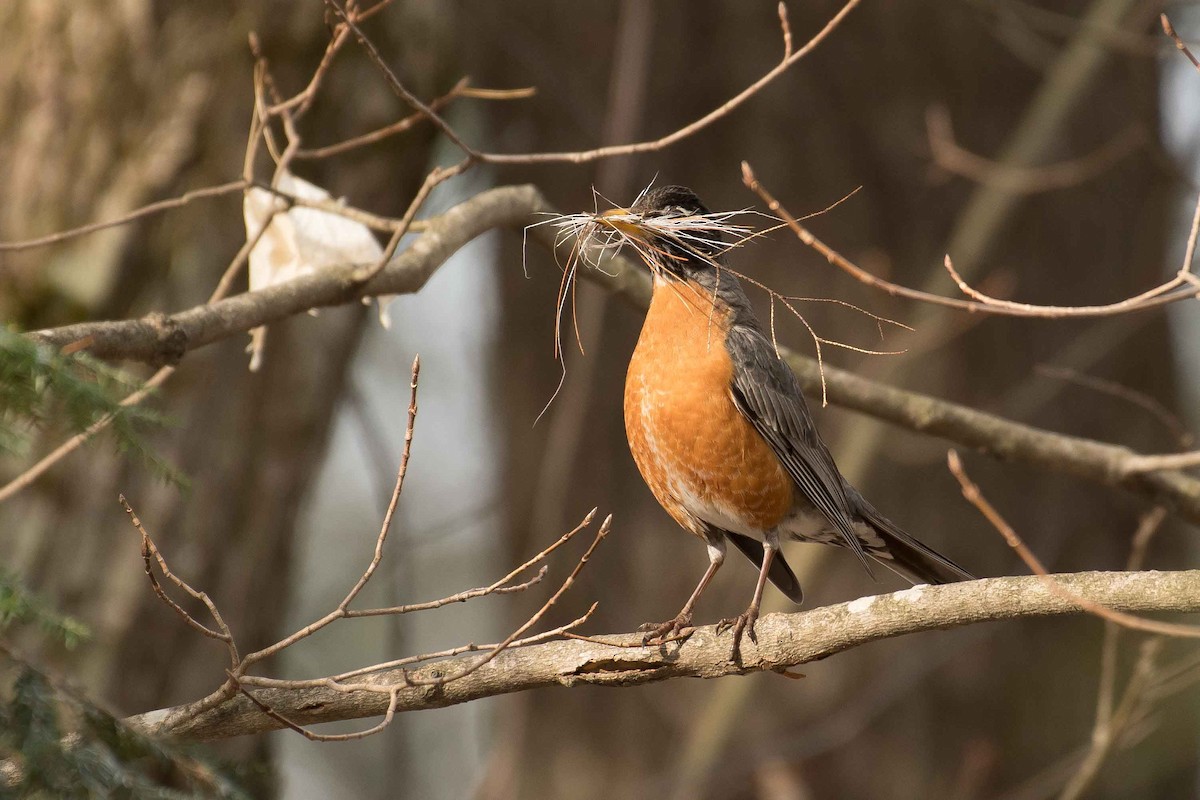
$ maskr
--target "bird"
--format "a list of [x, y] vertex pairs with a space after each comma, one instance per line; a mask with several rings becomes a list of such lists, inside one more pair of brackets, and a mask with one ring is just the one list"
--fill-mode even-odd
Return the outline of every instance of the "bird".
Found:
[[781, 540], [790, 539], [840, 546], [853, 552], [872, 576], [871, 562], [880, 563], [914, 582], [937, 584], [974, 579], [965, 569], [906, 533], [877, 510], [841, 474], [816, 427], [798, 381], [764, 331], [737, 276], [726, 267], [728, 246], [707, 220], [717, 219], [690, 188], [674, 185], [646, 190], [630, 207], [610, 209], [594, 216], [594, 224], [638, 252], [652, 273], [653, 295], [627, 370], [624, 392], [624, 419], [631, 455], [651, 492], [674, 522], [706, 544], [709, 565], [679, 614], [663, 624], [645, 624], [643, 644], [679, 640], [691, 634], [696, 603], [723, 563], [730, 543], [759, 568], [751, 604], [739, 616], [720, 620], [718, 634], [733, 628], [732, 660], [739, 661], [743, 633], [757, 643], [755, 628], [767, 580], [797, 605], [803, 601], [802, 587], [780, 550]]

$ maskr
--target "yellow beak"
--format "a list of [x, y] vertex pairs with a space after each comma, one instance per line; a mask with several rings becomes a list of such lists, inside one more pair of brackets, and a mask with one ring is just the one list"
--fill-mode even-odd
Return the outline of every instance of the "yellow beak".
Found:
[[646, 238], [641, 229], [636, 223], [632, 222], [627, 218], [634, 216], [632, 212], [625, 208], [614, 208], [599, 214], [596, 218], [597, 222], [627, 235], [634, 236], [640, 239]]

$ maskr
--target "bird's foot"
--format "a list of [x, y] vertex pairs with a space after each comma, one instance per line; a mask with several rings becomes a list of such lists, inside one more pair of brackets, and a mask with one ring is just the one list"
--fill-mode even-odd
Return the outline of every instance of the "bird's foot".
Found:
[[639, 631], [644, 632], [643, 645], [656, 644], [661, 644], [668, 641], [683, 640], [690, 636], [694, 629], [692, 625], [692, 613], [681, 612], [677, 617], [660, 624], [647, 623], [639, 627]]
[[759, 611], [757, 607], [752, 606], [737, 617], [724, 619], [717, 623], [716, 630], [718, 635], [723, 634], [726, 630], [733, 629], [733, 645], [729, 661], [741, 664], [741, 654], [740, 650], [743, 634], [748, 633], [750, 640], [756, 644], [758, 642], [755, 630], [755, 624], [759, 616]]

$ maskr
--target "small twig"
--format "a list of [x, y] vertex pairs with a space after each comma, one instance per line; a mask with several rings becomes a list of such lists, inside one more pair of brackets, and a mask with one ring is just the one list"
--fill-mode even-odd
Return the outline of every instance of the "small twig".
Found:
[[326, 742], [358, 740], [368, 737], [385, 729], [394, 718], [398, 697], [399, 687], [393, 687], [379, 691], [389, 695], [389, 703], [383, 719], [380, 723], [365, 730], [342, 734], [319, 734], [293, 722], [264, 703], [247, 690], [233, 673], [227, 673], [234, 682], [239, 692], [246, 697], [265, 714], [282, 725], [304, 736], [311, 741]]
[[[423, 112], [417, 111], [395, 122], [364, 134], [350, 138], [334, 144], [316, 148], [297, 150], [296, 159], [320, 159], [339, 155], [357, 148], [382, 141], [390, 137], [406, 131], [429, 118]], [[435, 112], [444, 108], [458, 98], [464, 96], [468, 86], [468, 78], [464, 77], [445, 94], [429, 102], [428, 107]]]
[[1200, 296], [1200, 292], [1193, 288], [1180, 288], [1185, 281], [1180, 275], [1138, 295], [1109, 304], [1086, 306], [1062, 306], [1022, 303], [992, 297], [970, 286], [954, 267], [951, 258], [947, 253], [943, 263], [947, 272], [960, 290], [979, 304], [974, 310], [986, 309], [1011, 316], [1050, 318], [1048, 319], [1110, 316], [1149, 309]]
[[[239, 663], [238, 651], [232, 633], [215, 604], [206, 593], [195, 589], [172, 572], [142, 523], [122, 493], [119, 497], [120, 503], [130, 518], [131, 523], [141, 536], [142, 542], [142, 551], [146, 574], [156, 595], [191, 627], [206, 636], [224, 643], [230, 655], [232, 667], [236, 668]], [[163, 575], [188, 595], [204, 604], [217, 627], [217, 631], [201, 623], [165, 593], [153, 572], [152, 557]]]
[[[1118, 655], [1122, 627], [1112, 621], [1106, 621], [1101, 653], [1099, 683], [1097, 694], [1095, 718], [1088, 752], [1061, 796], [1066, 800], [1079, 796], [1091, 781], [1121, 735], [1126, 717], [1114, 710], [1117, 675]], [[1141, 570], [1149, 542], [1166, 517], [1166, 509], [1159, 506], [1144, 514], [1134, 535], [1126, 569], [1132, 571]], [[1122, 700], [1122, 707], [1126, 706], [1130, 693], [1137, 684], [1132, 678], [1126, 688], [1126, 698]], [[1138, 675], [1147, 652], [1144, 648], [1134, 675]]]
[[384, 544], [389, 533], [398, 501], [402, 492], [409, 462], [417, 412], [417, 393], [420, 370], [420, 357], [416, 355], [411, 366], [410, 391], [410, 400], [400, 462], [395, 483], [376, 542], [373, 558], [359, 580], [337, 607], [344, 612], [369, 581], [382, 559]]
[[1035, 371], [1040, 375], [1075, 384], [1119, 399], [1132, 404], [1149, 413], [1163, 425], [1177, 441], [1182, 449], [1193, 443], [1194, 438], [1180, 418], [1154, 397], [1116, 382], [1084, 374], [1072, 369], [1043, 364], [1035, 365]]
[[1094, 780], [1100, 768], [1119, 738], [1132, 727], [1134, 719], [1145, 704], [1149, 690], [1155, 682], [1155, 661], [1161, 649], [1161, 639], [1155, 638], [1143, 642], [1140, 654], [1118, 708], [1102, 721], [1098, 718], [1091, 745], [1079, 766], [1059, 795], [1059, 800], [1078, 800]]
[[1008, 316], [1050, 318], [1107, 316], [1144, 310], [1200, 296], [1200, 288], [1194, 285], [1190, 288], [1184, 286], [1190, 273], [1184, 273], [1140, 295], [1111, 304], [1098, 306], [1045, 306], [1013, 302], [990, 297], [972, 288], [957, 274], [948, 254], [945, 259], [945, 267], [962, 291], [974, 300], [950, 298], [910, 288], [876, 277], [850, 261], [816, 237], [785, 209], [757, 179], [748, 163], [742, 162], [743, 182], [766, 203], [771, 212], [780, 217], [800, 240], [826, 258], [829, 262], [860, 282], [894, 296], [966, 311]]
[[324, 0], [347, 23], [396, 94], [417, 111], [425, 114], [438, 129], [471, 159], [486, 163], [508, 164], [565, 163], [581, 164], [607, 158], [661, 150], [692, 135], [728, 114], [755, 95], [790, 67], [808, 55], [836, 29], [861, 0], [848, 0], [820, 31], [798, 50], [792, 50], [790, 43], [790, 30], [785, 13], [780, 18], [785, 44], [785, 57], [773, 68], [741, 92], [714, 110], [671, 133], [657, 139], [622, 145], [605, 146], [586, 151], [513, 154], [482, 152], [466, 143], [450, 125], [403, 86], [372, 43], [355, 23], [351, 21], [336, 0]]
[[1028, 167], [997, 162], [967, 150], [956, 142], [948, 111], [943, 107], [930, 107], [926, 113], [927, 136], [934, 162], [938, 167], [948, 172], [1004, 191], [1022, 194], [1030, 194], [1072, 187], [1096, 177], [1139, 148], [1146, 141], [1145, 133], [1140, 126], [1132, 125], [1100, 147], [1084, 156], [1048, 165]]
[[[413, 664], [452, 657], [466, 653], [494, 650], [500, 643], [482, 644], [469, 643], [440, 651], [420, 654], [375, 664], [325, 678], [293, 680], [250, 676], [242, 676], [240, 680], [243, 684], [271, 688], [298, 689], [330, 686], [330, 682], [341, 684], [349, 679]], [[534, 644], [565, 635], [589, 620], [597, 607], [595, 603], [583, 615], [561, 626], [511, 642], [510, 648]]]
[[1192, 64], [1198, 70], [1200, 70], [1200, 63], [1176, 32], [1166, 13], [1160, 14], [1160, 22], [1165, 33], [1173, 40], [1176, 47]]
[[413, 686], [429, 685], [440, 685], [466, 677], [488, 663], [519, 639], [521, 635], [538, 623], [543, 616], [553, 607], [558, 600], [572, 585], [600, 543], [610, 531], [612, 516], [608, 515], [602, 523], [592, 543], [581, 557], [572, 571], [559, 588], [534, 615], [502, 642], [483, 657], [452, 675], [426, 679], [413, 679], [407, 682]]
[[333, 59], [348, 39], [349, 30], [343, 26], [339, 26], [333, 32], [321, 60], [311, 76], [309, 82], [303, 90], [285, 101], [277, 102], [265, 110], [269, 116], [278, 116], [293, 112], [296, 118], [302, 117], [311, 107], [323, 79], [332, 65]]
[[240, 677], [253, 664], [271, 656], [322, 629], [338, 619], [347, 616], [347, 608], [369, 581], [382, 559], [384, 546], [403, 487], [411, 452], [411, 446], [417, 410], [417, 394], [419, 379], [420, 362], [419, 356], [414, 358], [411, 369], [410, 398], [404, 443], [397, 475], [392, 494], [376, 543], [373, 558], [356, 583], [334, 610], [320, 619], [267, 647], [247, 655], [235, 670]]
[[342, 615], [346, 618], [360, 618], [373, 616], [400, 615], [421, 611], [431, 610], [485, 596], [509, 594], [522, 592], [542, 582], [549, 569], [544, 564], [535, 575], [523, 582], [509, 586], [505, 586], [496, 584], [464, 591], [437, 600], [391, 607], [355, 610], [347, 609]]
[[354, 277], [355, 282], [365, 284], [376, 276], [388, 265], [396, 251], [403, 236], [409, 231], [415, 217], [433, 189], [438, 185], [464, 172], [472, 166], [474, 161], [468, 157], [449, 168], [436, 167], [428, 174], [406, 210], [379, 259], [373, 264], [358, 272]]
[[[106, 428], [116, 419], [116, 414], [111, 414], [96, 421], [82, 432], [71, 437], [6, 484], [0, 488], [0, 503], [4, 502], [30, 485], [56, 464]], [[251, 251], [266, 230], [268, 226], [264, 225], [257, 235], [243, 244], [224, 272], [207, 303], [212, 304], [225, 297], [238, 273], [247, 260]], [[139, 388], [121, 400], [119, 406], [123, 410], [137, 405], [160, 388], [176, 369], [175, 365], [167, 365], [160, 368]], [[272, 216], [266, 220], [268, 224], [274, 215], [272, 211]]]
[[785, 3], [781, 0], [778, 4], [777, 10], [784, 41], [784, 50], [783, 61], [787, 61], [791, 56], [793, 52], [793, 39], [788, 17], [787, 9]]
[[336, 0], [325, 0], [326, 5], [336, 14], [355, 36], [370, 58], [383, 75], [393, 92], [412, 108], [423, 115], [444, 135], [464, 152], [472, 161], [477, 159], [479, 154], [459, 136], [455, 130], [434, 110], [413, 94], [401, 83], [373, 43], [360, 28], [352, 15]]
[[109, 228], [120, 226], [154, 214], [184, 206], [195, 200], [223, 196], [244, 190], [247, 186], [247, 181], [239, 180], [223, 184], [189, 191], [177, 197], [151, 203], [113, 219], [89, 224], [37, 238], [10, 242], [0, 242], [0, 252], [16, 251], [48, 245]]
[[947, 456], [949, 469], [960, 484], [964, 497], [979, 510], [1034, 573], [1041, 578], [1045, 586], [1052, 592], [1077, 605], [1083, 610], [1127, 628], [1168, 636], [1188, 638], [1200, 638], [1200, 626], [1183, 625], [1146, 619], [1132, 614], [1112, 609], [1071, 592], [1055, 581], [1037, 557], [1025, 544], [1015, 531], [982, 494], [979, 488], [968, 476], [956, 451], [949, 449]]
[[[308, 160], [325, 158], [342, 154], [357, 148], [382, 141], [390, 137], [407, 131], [428, 118], [424, 113], [418, 111], [384, 127], [326, 146], [315, 148], [302, 148], [296, 151], [296, 158]], [[536, 94], [536, 89], [529, 87], [505, 90], [470, 87], [468, 79], [464, 77], [445, 94], [431, 101], [427, 106], [436, 112], [441, 110], [458, 98], [467, 98], [498, 101], [528, 98]]]

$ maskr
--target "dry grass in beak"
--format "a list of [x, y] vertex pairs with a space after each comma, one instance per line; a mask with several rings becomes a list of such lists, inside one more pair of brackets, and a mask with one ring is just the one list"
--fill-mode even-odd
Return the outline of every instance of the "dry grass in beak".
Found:
[[[859, 347], [819, 336], [794, 305], [796, 301], [833, 303], [859, 312], [874, 320], [880, 339], [884, 338], [883, 324], [911, 330], [908, 326], [836, 299], [785, 296], [762, 283], [727, 266], [722, 256], [754, 239], [783, 227], [779, 223], [759, 231], [742, 221], [747, 217], [762, 217], [776, 223], [777, 218], [749, 209], [682, 216], [639, 214], [631, 209], [618, 207], [599, 212], [554, 215], [529, 227], [551, 225], [556, 227], [555, 250], [570, 240], [572, 244], [566, 263], [560, 266], [563, 272], [556, 303], [554, 354], [563, 366], [559, 386], [547, 404], [547, 410], [564, 383], [566, 374], [561, 341], [563, 314], [570, 294], [576, 341], [583, 352], [574, 310], [574, 292], [579, 264], [603, 271], [603, 264], [625, 245], [634, 250], [654, 275], [677, 283], [666, 266], [669, 262], [694, 259], [710, 266], [720, 274], [723, 270], [766, 292], [770, 300], [769, 334], [779, 355], [775, 326], [775, 310], [777, 301], [802, 323], [812, 340], [821, 375], [822, 405], [826, 405], [822, 343], [870, 355], [900, 355], [905, 350], [876, 350]], [[806, 217], [818, 216], [832, 210], [855, 194], [856, 189], [829, 206]]]

